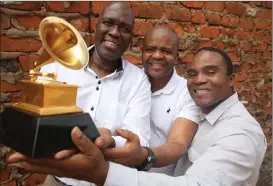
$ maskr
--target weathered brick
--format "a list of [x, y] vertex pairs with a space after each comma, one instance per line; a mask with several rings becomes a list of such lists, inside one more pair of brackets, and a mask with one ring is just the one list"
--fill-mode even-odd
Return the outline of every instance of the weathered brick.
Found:
[[90, 46], [91, 44], [91, 36], [87, 36], [89, 35], [83, 37], [83, 38], [87, 46]]
[[101, 11], [109, 2], [107, 1], [99, 2], [101, 1], [93, 1], [91, 2], [92, 6], [92, 13], [97, 14], [99, 14]]
[[259, 31], [257, 32], [253, 32], [253, 39], [257, 40], [258, 41], [264, 40], [266, 36], [265, 32], [263, 31]]
[[247, 78], [247, 73], [241, 72], [243, 73], [236, 73], [235, 76], [235, 82], [241, 82], [246, 80]]
[[255, 21], [255, 28], [258, 29], [270, 29], [270, 25], [269, 22], [268, 22], [264, 20], [260, 20], [258, 21], [259, 20]]
[[209, 38], [214, 38], [218, 37], [219, 33], [219, 29], [214, 27], [209, 27], [203, 26], [205, 27], [201, 27], [200, 32], [202, 37]]
[[239, 27], [243, 29], [253, 29], [254, 27], [254, 23], [251, 19], [247, 19], [245, 20], [241, 20], [239, 24]]
[[71, 3], [69, 7], [67, 7], [66, 12], [72, 12], [86, 14], [90, 13], [90, 2], [88, 1], [80, 1], [82, 2], [73, 1], [75, 2], [71, 1]]
[[250, 39], [251, 36], [249, 32], [243, 31], [238, 31], [234, 33], [234, 37], [239, 39], [242, 40], [246, 40]]
[[216, 47], [217, 48], [221, 50], [224, 50], [225, 48], [225, 44], [224, 43], [220, 41], [216, 41], [215, 45]]
[[242, 83], [240, 82], [235, 82], [234, 85], [234, 87], [237, 91], [241, 89], [242, 87]]
[[221, 17], [219, 15], [215, 14], [209, 14], [208, 17], [208, 24], [213, 25], [220, 25], [221, 23]]
[[262, 58], [265, 59], [272, 59], [272, 52], [264, 51], [262, 55]]
[[193, 24], [191, 23], [185, 23], [183, 24], [182, 25], [182, 26], [186, 32], [191, 33], [195, 32], [196, 30]]
[[22, 90], [20, 86], [18, 85], [20, 84], [9, 84], [8, 82], [1, 80], [1, 87], [0, 85], [1, 89], [1, 92], [11, 92], [18, 91]]
[[272, 19], [272, 10], [271, 9], [269, 10], [262, 10], [258, 12], [258, 17], [262, 19]]
[[1, 29], [6, 29], [10, 28], [10, 18], [6, 15], [2, 13], [1, 14]]
[[268, 61], [267, 63], [266, 61], [266, 68], [270, 70], [272, 70], [272, 61]]
[[134, 13], [135, 17], [139, 17], [141, 18], [146, 16], [147, 11], [146, 4], [142, 2], [141, 3], [139, 2], [132, 2], [131, 7], [132, 5], [132, 12]]
[[32, 1], [27, 1], [29, 2], [25, 1], [27, 2], [23, 2], [19, 4], [6, 5], [8, 6], [5, 6], [12, 9], [23, 10], [29, 10], [27, 11], [35, 10], [39, 10], [41, 7], [43, 3], [44, 2]]
[[239, 21], [238, 17], [227, 16], [223, 16], [221, 20], [221, 24], [224, 26], [231, 27], [235, 28], [233, 27], [238, 27], [239, 23]]
[[78, 18], [76, 19], [70, 20], [70, 23], [79, 31], [85, 32], [89, 31], [89, 18], [85, 17], [80, 17], [82, 18]]
[[266, 42], [262, 42], [257, 45], [259, 46], [256, 46], [256, 50], [259, 51], [265, 51], [266, 50], [268, 46]]
[[251, 2], [251, 4], [258, 6], [262, 6], [262, 2], [260, 1], [253, 1], [255, 2]]
[[41, 17], [35, 16], [19, 16], [16, 18], [20, 25], [26, 28], [27, 29], [32, 29], [30, 28], [38, 29], [41, 21], [42, 20]]
[[200, 41], [199, 44], [200, 47], [212, 47], [212, 42], [210, 41]]
[[192, 15], [191, 22], [200, 24], [204, 24], [205, 22], [205, 16], [201, 11], [197, 11], [193, 17]]
[[192, 61], [194, 54], [193, 53], [189, 53], [187, 54], [182, 58], [182, 62], [185, 63], [190, 63]]
[[243, 72], [247, 72], [251, 69], [253, 65], [247, 62], [246, 62], [242, 64], [242, 70]]
[[46, 7], [48, 11], [59, 12], [65, 12], [65, 7], [63, 2], [61, 1], [55, 1], [49, 2], [51, 1], [47, 2], [46, 3]]
[[40, 41], [30, 38], [10, 38], [6, 36], [1, 36], [1, 43], [0, 41], [1, 49], [2, 51], [17, 52], [17, 51], [26, 52], [35, 52], [39, 50], [42, 46], [42, 44]]
[[168, 25], [175, 30], [175, 32], [179, 35], [183, 35], [184, 34], [184, 30], [183, 29], [179, 24], [175, 23], [169, 23]]
[[90, 32], [94, 32], [96, 30], [96, 26], [98, 22], [98, 18], [90, 18]]
[[153, 4], [149, 3], [147, 6], [146, 13], [146, 18], [150, 18], [157, 19], [161, 18], [163, 15], [163, 7], [161, 5], [157, 4]]
[[245, 41], [243, 48], [244, 53], [245, 52], [249, 52], [252, 51], [252, 45], [247, 41]]
[[240, 16], [244, 14], [246, 11], [246, 7], [243, 5], [239, 3], [226, 3], [226, 11], [229, 13]]
[[204, 8], [210, 10], [218, 12], [222, 12], [224, 9], [224, 2], [204, 2]]
[[47, 175], [41, 174], [32, 174], [32, 175], [26, 178], [22, 183], [24, 185], [37, 185], [41, 184], [46, 180], [44, 179], [48, 176]]
[[188, 2], [183, 2], [182, 4], [187, 7], [190, 8], [202, 8], [204, 3], [199, 1], [200, 2], [196, 1], [197, 2], [191, 1], [186, 1]]
[[130, 55], [124, 55], [123, 58], [131, 63], [135, 65], [141, 65], [142, 64], [141, 60], [134, 56]]
[[153, 24], [148, 22], [142, 21], [136, 21], [135, 23], [134, 30], [135, 31], [133, 31], [135, 35], [141, 36], [145, 35], [147, 31], [153, 27]]
[[39, 55], [27, 55], [23, 56], [20, 56], [19, 58], [19, 62], [21, 66], [21, 69], [24, 71], [28, 71], [34, 68], [34, 63], [39, 59]]
[[192, 20], [191, 19], [191, 13], [188, 9], [184, 8], [173, 8], [172, 10], [171, 8], [171, 17], [168, 17], [169, 15], [166, 14], [167, 18], [170, 20], [181, 21], [183, 22]]
[[236, 54], [236, 53], [233, 52], [231, 53], [232, 52], [228, 53], [229, 57], [231, 58], [232, 62], [240, 62], [241, 61], [241, 57]]

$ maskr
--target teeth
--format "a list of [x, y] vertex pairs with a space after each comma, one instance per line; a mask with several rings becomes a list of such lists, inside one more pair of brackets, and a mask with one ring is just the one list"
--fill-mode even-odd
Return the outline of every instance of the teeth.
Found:
[[154, 67], [162, 67], [164, 65], [158, 64], [150, 64]]
[[196, 90], [196, 93], [200, 95], [203, 94], [207, 93], [208, 92], [210, 91], [207, 89], [202, 89], [200, 90]]
[[106, 43], [115, 47], [116, 47], [118, 46], [114, 43], [109, 41], [105, 41], [108, 42]]

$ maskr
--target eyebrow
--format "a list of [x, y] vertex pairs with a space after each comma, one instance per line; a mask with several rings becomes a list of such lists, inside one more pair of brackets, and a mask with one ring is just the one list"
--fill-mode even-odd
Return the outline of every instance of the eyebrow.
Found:
[[[116, 22], [116, 20], [114, 18], [110, 17], [104, 17], [100, 20], [103, 21], [107, 21]], [[121, 24], [119, 25], [126, 26], [132, 28], [133, 27], [132, 23], [123, 21], [119, 23]]]

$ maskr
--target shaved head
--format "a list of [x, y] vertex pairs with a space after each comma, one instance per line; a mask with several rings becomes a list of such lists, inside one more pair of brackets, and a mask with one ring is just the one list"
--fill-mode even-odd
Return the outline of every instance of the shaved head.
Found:
[[177, 48], [178, 51], [179, 47], [179, 39], [178, 35], [172, 28], [165, 24], [166, 25], [157, 25], [155, 26], [147, 32], [144, 38], [144, 42], [145, 44], [145, 40], [155, 33], [161, 33], [162, 35], [167, 34], [172, 36], [172, 38], [176, 44]]

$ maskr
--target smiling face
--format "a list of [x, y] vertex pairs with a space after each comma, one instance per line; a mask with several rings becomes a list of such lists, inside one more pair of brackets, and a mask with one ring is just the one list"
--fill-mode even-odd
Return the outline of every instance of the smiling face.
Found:
[[160, 27], [160, 26], [155, 28], [151, 31], [145, 36], [143, 48], [142, 59], [143, 65], [148, 76], [155, 79], [161, 79], [165, 77], [169, 77], [172, 73], [174, 66], [177, 61], [178, 54], [178, 50], [177, 39], [174, 34], [169, 28], [165, 27]]
[[111, 61], [119, 59], [127, 49], [132, 39], [132, 35], [134, 20], [131, 10], [125, 5], [121, 3], [114, 3], [105, 8], [101, 14], [96, 28], [95, 39], [95, 43], [96, 49], [99, 55], [103, 59], [109, 60]]
[[232, 95], [233, 85], [233, 75], [227, 75], [227, 67], [223, 60], [222, 56], [216, 52], [213, 52], [204, 50], [199, 52], [194, 56], [193, 61], [189, 65], [187, 71], [187, 83], [190, 94], [196, 104], [202, 108], [203, 113], [207, 114], [211, 111], [220, 103], [228, 98]]

